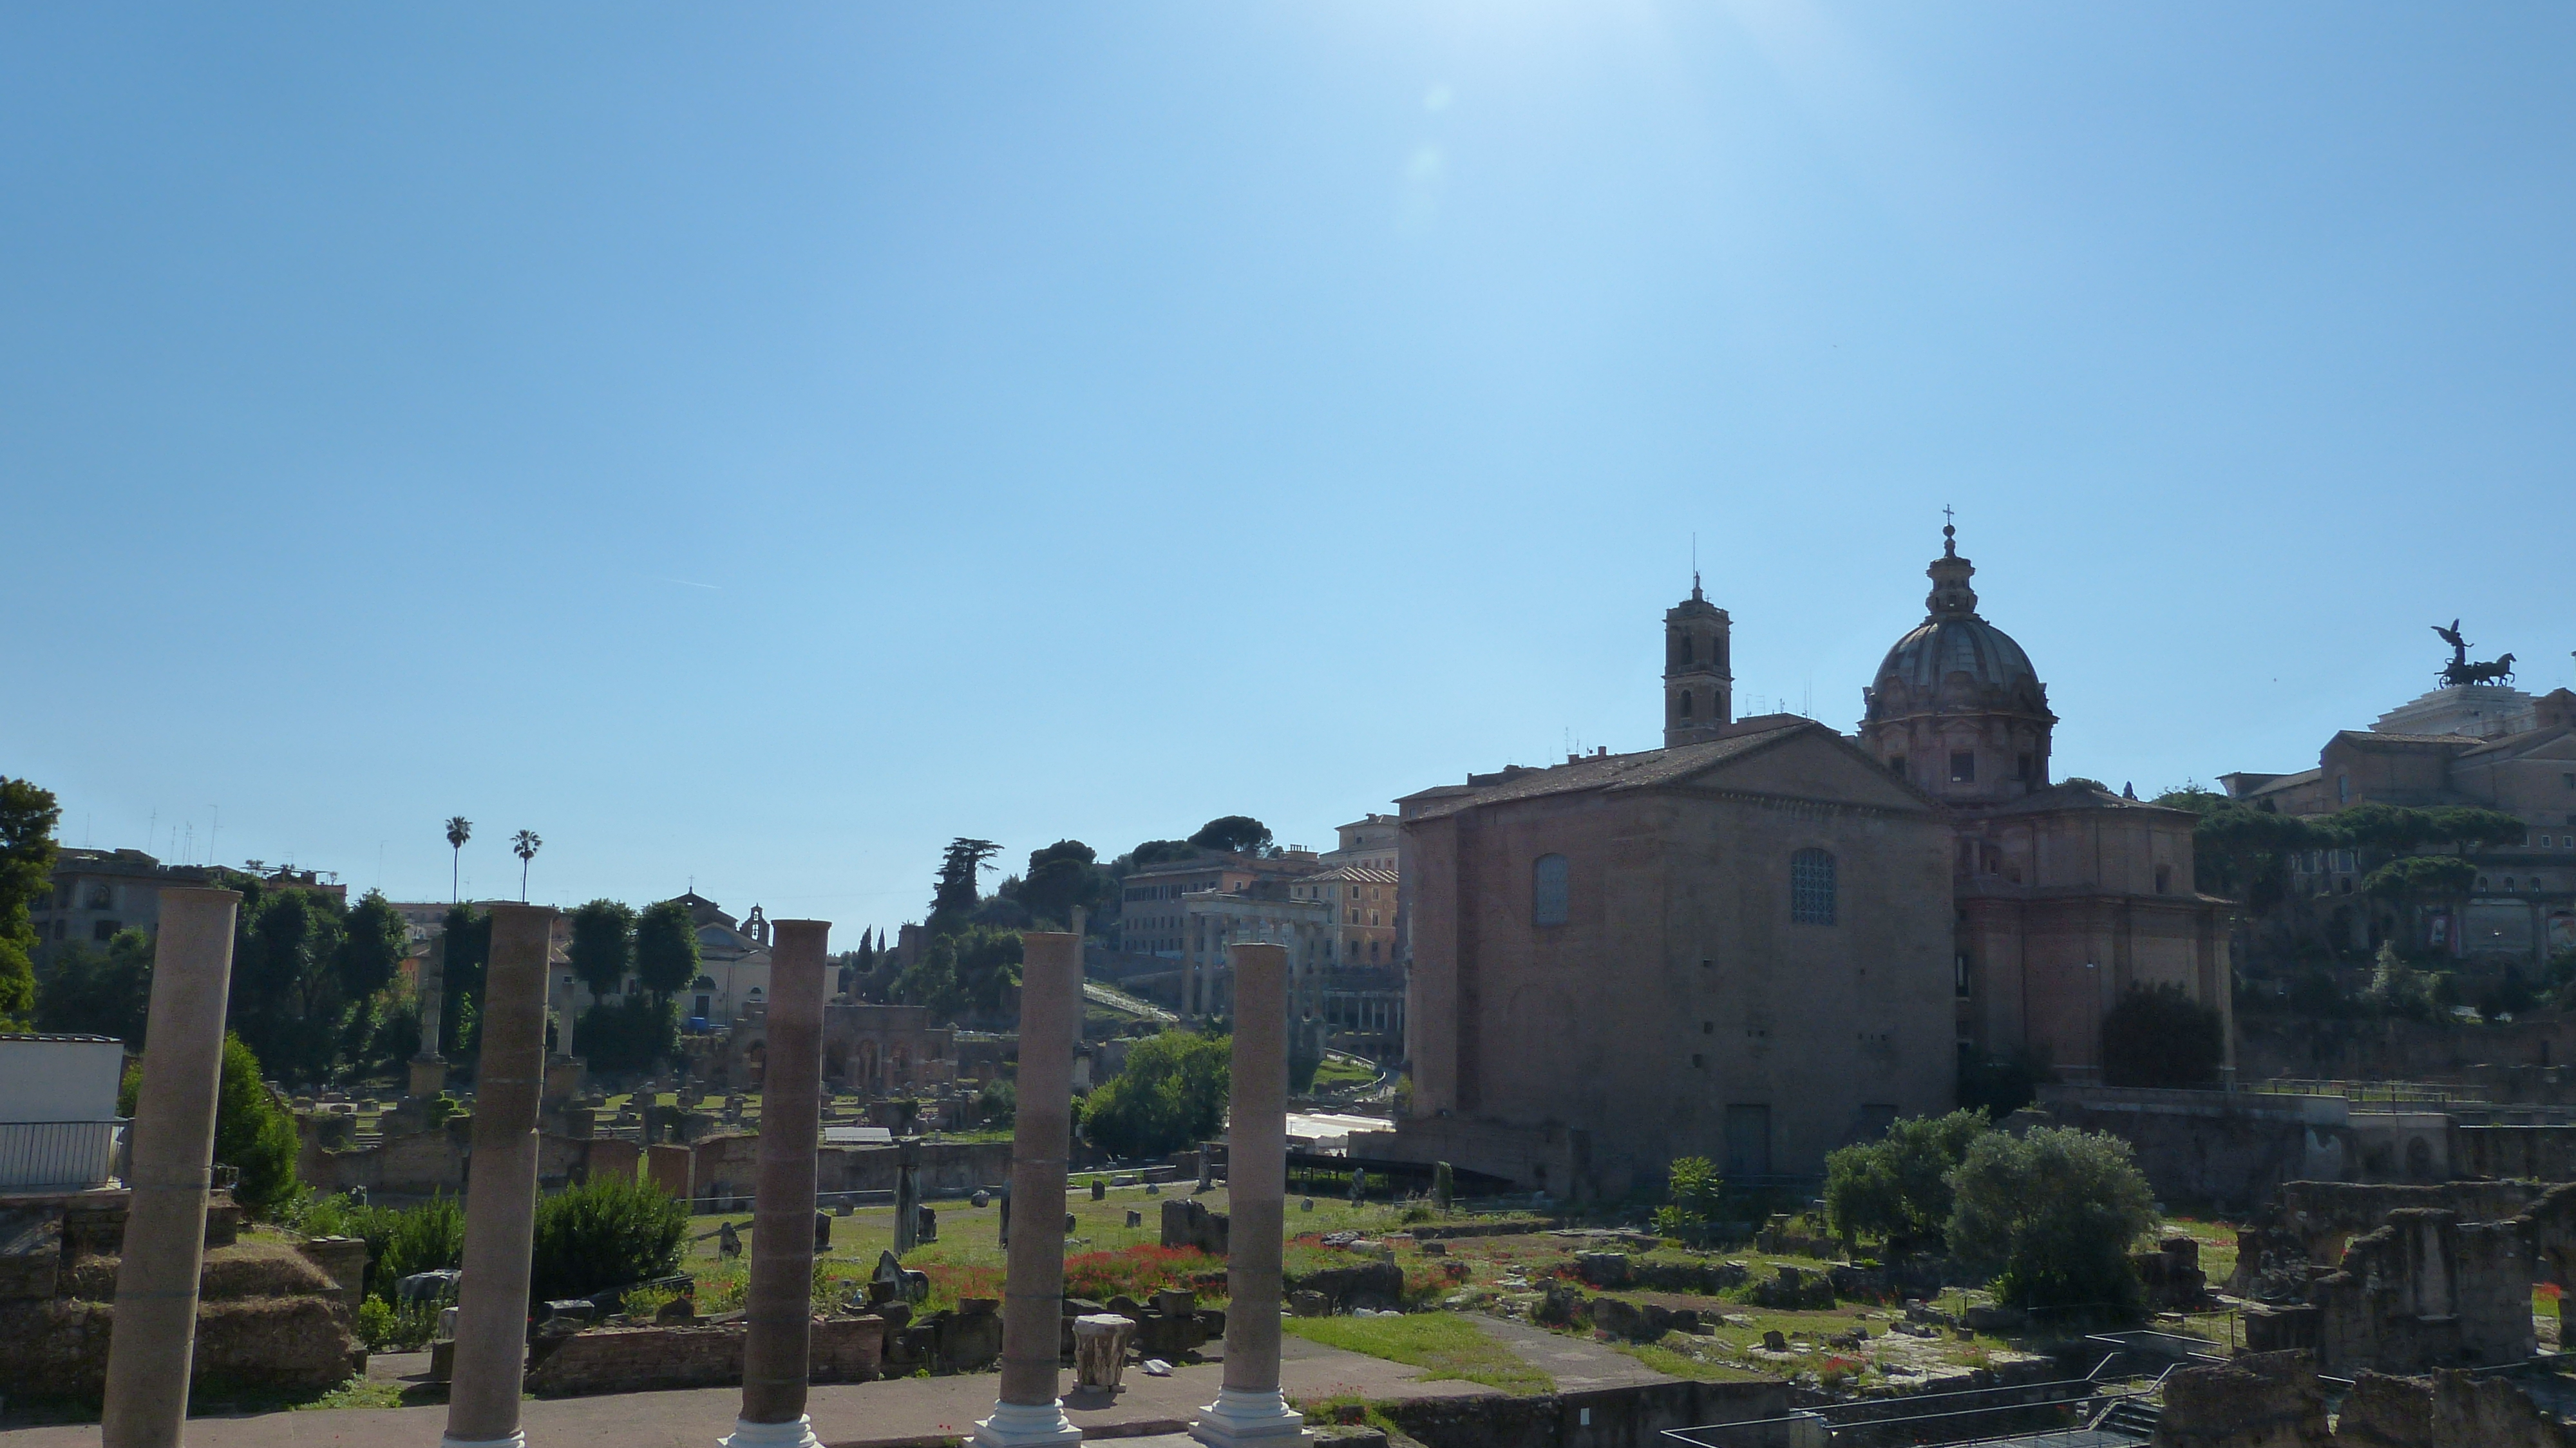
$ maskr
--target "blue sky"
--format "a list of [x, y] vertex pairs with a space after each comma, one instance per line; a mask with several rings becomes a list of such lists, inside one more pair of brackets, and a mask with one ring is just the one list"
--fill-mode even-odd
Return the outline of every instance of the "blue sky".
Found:
[[510, 831], [538, 829], [537, 898], [649, 900], [682, 888], [857, 929], [917, 916], [949, 835], [1120, 849], [1239, 810], [1295, 842], [1464, 771], [1657, 740], [1660, 611], [1687, 590], [1693, 535], [1711, 596], [1734, 614], [1740, 711], [1784, 703], [1849, 729], [1880, 653], [1919, 617], [1943, 506], [1954, 504], [1988, 615], [2024, 643], [2052, 689], [2058, 770], [2151, 788], [2240, 768], [2286, 768], [2429, 685], [2449, 618], [2541, 689], [2570, 683], [2572, 12], [2561, 6], [1122, 5], [11, 7], [0, 19], [0, 611], [12, 624], [0, 767], [58, 790], [69, 841], [207, 853], [296, 859], [404, 898], [445, 898], [444, 816], [472, 817], [471, 891], [515, 890]]

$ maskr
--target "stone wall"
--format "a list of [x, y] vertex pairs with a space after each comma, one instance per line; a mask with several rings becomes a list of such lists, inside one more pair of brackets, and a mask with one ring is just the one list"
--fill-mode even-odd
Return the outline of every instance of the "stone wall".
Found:
[[[541, 1396], [572, 1396], [740, 1385], [746, 1328], [741, 1322], [702, 1325], [602, 1328], [539, 1341], [532, 1349], [526, 1389]], [[811, 1326], [810, 1382], [818, 1383], [864, 1382], [879, 1376], [886, 1329], [885, 1319], [871, 1316], [815, 1318]]]
[[2363, 1372], [2343, 1402], [2334, 1443], [2341, 1448], [2559, 1448], [2576, 1443], [2576, 1436], [2537, 1408], [2528, 1395], [2508, 1380], [2474, 1379], [2463, 1371], [2437, 1371], [2425, 1377], [2393, 1377]]
[[2328, 1424], [2324, 1394], [2316, 1376], [2314, 1358], [2303, 1352], [2247, 1353], [2226, 1364], [2181, 1369], [2166, 1380], [2162, 1417], [2154, 1440], [2155, 1448], [2331, 1448], [2335, 1441]]
[[2240, 1228], [2237, 1267], [2228, 1289], [2241, 1296], [2283, 1301], [2286, 1295], [2266, 1283], [2296, 1283], [2298, 1290], [2289, 1297], [2304, 1297], [2308, 1266], [2330, 1269], [2341, 1263], [2348, 1242], [2383, 1225], [2391, 1212], [2403, 1208], [2431, 1208], [2452, 1211], [2463, 1221], [2492, 1221], [2513, 1217], [2539, 1199], [2544, 1189], [2538, 1183], [2514, 1181], [2465, 1182], [2425, 1185], [2295, 1181], [2280, 1186], [2274, 1208], [2262, 1221]]
[[[1727, 1382], [1684, 1381], [1618, 1389], [1521, 1397], [1493, 1395], [1412, 1400], [1381, 1405], [1388, 1418], [1428, 1448], [1671, 1448], [1666, 1430], [1784, 1418], [1796, 1406], [1790, 1385], [1773, 1381]], [[1780, 1421], [1726, 1436], [1730, 1448], [1788, 1448], [1807, 1440], [1792, 1437], [1798, 1425]]]
[[2153, 1448], [2476, 1448], [2576, 1448], [2576, 1438], [2509, 1379], [2477, 1379], [2462, 1371], [2438, 1370], [2417, 1378], [2360, 1372], [2330, 1432], [2314, 1360], [2302, 1352], [2244, 1355], [2225, 1365], [2184, 1368], [2166, 1380], [2164, 1410]]
[[2131, 1145], [2139, 1167], [2161, 1199], [2243, 1210], [2269, 1202], [2284, 1182], [2341, 1178], [2359, 1154], [2346, 1103], [2339, 1098], [2282, 1096], [2214, 1091], [2152, 1091], [2094, 1087], [2043, 1087], [2039, 1109], [2057, 1124], [2116, 1135]]
[[2342, 1376], [2361, 1370], [2411, 1372], [2438, 1365], [2511, 1363], [2528, 1359], [2537, 1348], [2529, 1304], [2534, 1275], [2533, 1253], [2516, 1221], [2462, 1223], [2455, 1212], [2432, 1208], [2402, 1208], [2388, 1214], [2386, 1224], [2348, 1244], [2339, 1270], [2316, 1281], [2309, 1300], [2316, 1309], [2316, 1354], [2322, 1370]]
[[[697, 1201], [718, 1203], [700, 1210], [747, 1210], [757, 1173], [758, 1133], [725, 1133], [690, 1145], [692, 1190]], [[1009, 1142], [923, 1142], [916, 1145], [922, 1190], [926, 1196], [960, 1196], [1007, 1181], [1011, 1148]], [[826, 1146], [819, 1148], [817, 1158], [817, 1192], [894, 1192], [900, 1155], [896, 1146]]]

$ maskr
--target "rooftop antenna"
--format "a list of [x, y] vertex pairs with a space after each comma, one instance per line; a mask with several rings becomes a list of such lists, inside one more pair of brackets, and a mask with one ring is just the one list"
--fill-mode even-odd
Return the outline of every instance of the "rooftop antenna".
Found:
[[1691, 556], [1693, 579], [1693, 595], [1695, 599], [1701, 597], [1701, 575], [1697, 557], [1696, 532], [1694, 531], [1691, 538]]

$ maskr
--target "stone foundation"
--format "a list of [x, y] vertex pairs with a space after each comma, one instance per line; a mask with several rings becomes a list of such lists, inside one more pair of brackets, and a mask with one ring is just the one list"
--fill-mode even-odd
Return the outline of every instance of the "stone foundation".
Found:
[[[601, 1328], [540, 1341], [532, 1347], [526, 1390], [541, 1396], [574, 1396], [741, 1385], [746, 1328], [736, 1322], [706, 1325]], [[816, 1383], [865, 1382], [879, 1377], [887, 1326], [882, 1317], [815, 1318], [810, 1335], [810, 1381]]]

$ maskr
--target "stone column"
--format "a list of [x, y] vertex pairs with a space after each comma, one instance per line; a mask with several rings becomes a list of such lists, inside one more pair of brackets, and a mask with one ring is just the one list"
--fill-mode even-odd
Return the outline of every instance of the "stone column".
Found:
[[444, 959], [447, 943], [444, 932], [430, 941], [429, 949], [422, 959], [417, 980], [421, 1034], [421, 1047], [409, 1064], [409, 1094], [419, 1099], [437, 1095], [445, 1086], [447, 1064], [440, 1050], [442, 1023]]
[[766, 1022], [766, 1064], [754, 1207], [754, 1232], [747, 1283], [742, 1409], [727, 1448], [814, 1448], [818, 1444], [806, 1412], [810, 1358], [822, 1015], [825, 992], [827, 921], [783, 920], [771, 923], [773, 964]]
[[1069, 1147], [1072, 1050], [1067, 1018], [1081, 1012], [1079, 941], [1067, 933], [1025, 932], [1019, 1035], [1018, 1104], [1012, 1166], [1012, 1208], [1018, 1230], [1009, 1239], [1005, 1283], [1003, 1343], [998, 1401], [991, 1416], [975, 1425], [973, 1448], [1022, 1448], [1026, 1445], [1068, 1445], [1082, 1442], [1081, 1434], [1064, 1415], [1057, 1391], [1062, 1316], [1064, 1220]]
[[538, 1168], [538, 1112], [544, 1072], [549, 943], [556, 912], [548, 907], [500, 903], [492, 908], [492, 933], [482, 1010], [461, 1280], [448, 1419], [441, 1448], [518, 1448], [526, 1442], [519, 1423]]
[[237, 896], [228, 890], [165, 888], [160, 893], [160, 929], [147, 1015], [147, 1049], [131, 1133], [130, 1206], [119, 1267], [107, 1366], [102, 1432], [104, 1448], [176, 1448], [181, 1439], [190, 1379]]
[[1286, 1131], [1287, 1042], [1286, 951], [1277, 945], [1238, 944], [1232, 948], [1234, 991], [1231, 1104], [1228, 1135], [1229, 1249], [1225, 1350], [1221, 1391], [1190, 1430], [1193, 1439], [1220, 1448], [1310, 1442], [1301, 1414], [1287, 1405], [1280, 1389], [1282, 1275]]

